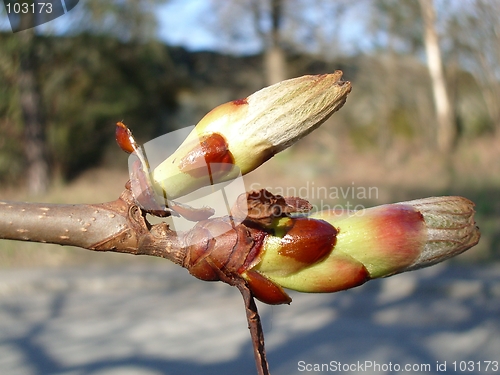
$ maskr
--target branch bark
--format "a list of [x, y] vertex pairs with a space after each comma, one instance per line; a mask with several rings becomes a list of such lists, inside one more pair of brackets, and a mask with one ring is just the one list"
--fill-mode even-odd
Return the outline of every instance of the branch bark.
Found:
[[0, 238], [6, 239], [58, 244], [74, 246], [96, 251], [109, 251], [139, 255], [147, 255], [165, 258], [182, 265], [182, 252], [184, 248], [183, 237], [179, 233], [171, 231], [165, 223], [151, 226], [144, 218], [144, 214], [134, 201], [129, 190], [125, 190], [118, 200], [112, 202], [97, 204], [72, 205], [68, 204], [46, 204], [0, 201]]

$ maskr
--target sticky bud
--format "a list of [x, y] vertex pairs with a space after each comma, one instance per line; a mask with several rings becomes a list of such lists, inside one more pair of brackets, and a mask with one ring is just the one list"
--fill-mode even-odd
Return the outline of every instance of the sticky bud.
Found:
[[[200, 121], [177, 150], [153, 170], [153, 181], [162, 192], [170, 199], [186, 194], [206, 185], [229, 180], [253, 170], [277, 153], [287, 148], [322, 124], [329, 116], [342, 107], [351, 89], [351, 83], [341, 80], [342, 72], [337, 71], [332, 74], [310, 75], [284, 81], [260, 90], [247, 98], [226, 103], [212, 110]], [[211, 164], [220, 164], [211, 168]]]
[[[328, 251], [322, 250], [322, 257], [290, 257], [286, 250], [291, 238], [294, 234], [292, 230], [276, 231], [274, 236], [268, 236], [261, 252], [259, 262], [251, 270], [257, 272], [279, 286], [303, 292], [333, 292], [358, 286], [373, 278], [384, 277], [429, 266], [459, 254], [477, 244], [481, 235], [474, 221], [474, 203], [462, 197], [437, 197], [385, 205], [359, 211], [332, 210], [318, 212], [308, 217], [314, 224], [309, 225], [308, 237], [323, 236], [329, 231], [322, 224], [317, 226], [318, 222], [330, 224], [336, 240], [331, 242]], [[306, 234], [302, 231], [296, 231], [295, 243], [300, 244], [301, 238]], [[294, 228], [288, 224], [287, 228]], [[307, 247], [304, 242], [303, 249]]]

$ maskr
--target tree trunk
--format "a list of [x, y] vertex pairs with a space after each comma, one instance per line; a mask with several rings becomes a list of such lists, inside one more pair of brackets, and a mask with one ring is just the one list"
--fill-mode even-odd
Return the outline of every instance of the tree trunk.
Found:
[[[36, 59], [34, 31], [33, 28], [29, 28], [19, 33], [20, 43], [20, 64], [18, 74], [18, 84], [20, 95], [20, 102], [22, 114], [24, 122], [24, 147], [27, 166], [26, 178], [29, 192], [33, 195], [38, 195], [43, 193], [47, 190], [49, 183], [49, 169], [48, 156], [45, 133], [45, 125], [43, 120], [41, 100], [36, 78], [37, 63]], [[23, 28], [29, 27], [34, 25], [34, 15], [26, 13], [21, 15], [21, 24]]]
[[433, 0], [419, 0], [424, 22], [424, 35], [428, 69], [430, 74], [435, 106], [437, 114], [437, 141], [439, 150], [443, 153], [449, 153], [453, 146], [456, 136], [456, 132], [450, 100], [447, 92], [438, 38], [435, 26], [435, 13]]
[[285, 53], [281, 47], [273, 44], [272, 46], [266, 49], [264, 60], [266, 75], [266, 85], [272, 85], [287, 79], [286, 68]]
[[286, 59], [285, 52], [282, 47], [280, 41], [280, 31], [282, 16], [282, 0], [271, 0], [271, 8], [272, 28], [268, 38], [264, 59], [264, 62], [266, 74], [266, 84], [271, 85], [287, 79]]

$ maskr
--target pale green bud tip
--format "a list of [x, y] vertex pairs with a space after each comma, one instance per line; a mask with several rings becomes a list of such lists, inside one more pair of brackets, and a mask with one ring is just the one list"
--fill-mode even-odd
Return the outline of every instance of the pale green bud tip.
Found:
[[407, 267], [406, 271], [430, 266], [455, 256], [463, 252], [476, 245], [479, 241], [480, 237], [480, 233], [479, 229], [476, 225], [474, 217], [475, 212], [474, 207], [474, 203], [465, 198], [457, 196], [448, 196], [446, 197], [434, 197], [410, 201], [402, 204], [407, 204], [412, 206], [422, 214], [424, 219], [427, 231], [427, 239], [424, 248], [412, 264]]

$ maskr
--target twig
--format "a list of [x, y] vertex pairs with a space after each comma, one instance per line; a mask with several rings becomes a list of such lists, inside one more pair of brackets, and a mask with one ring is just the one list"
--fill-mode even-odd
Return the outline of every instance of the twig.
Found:
[[239, 282], [235, 285], [239, 290], [243, 296], [248, 324], [251, 335], [257, 371], [258, 375], [269, 375], [269, 368], [266, 356], [264, 341], [264, 336], [259, 313], [253, 296], [247, 285], [243, 282]]
[[125, 190], [117, 200], [110, 202], [98, 204], [51, 204], [16, 202], [0, 201], [0, 238], [7, 239], [75, 246], [95, 251], [108, 251], [141, 255], [147, 255], [160, 257], [168, 259], [177, 264], [182, 265], [184, 245], [182, 236], [177, 232], [171, 231], [165, 223], [150, 225], [145, 219], [145, 213], [136, 204], [129, 190]]

